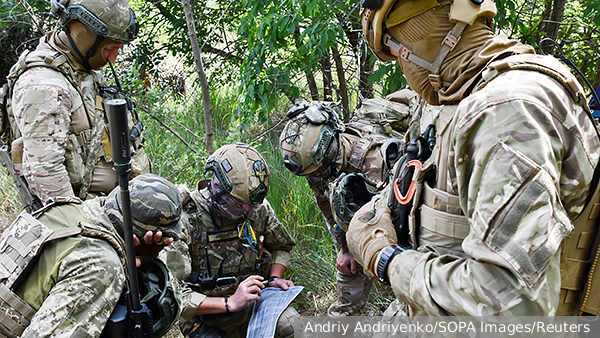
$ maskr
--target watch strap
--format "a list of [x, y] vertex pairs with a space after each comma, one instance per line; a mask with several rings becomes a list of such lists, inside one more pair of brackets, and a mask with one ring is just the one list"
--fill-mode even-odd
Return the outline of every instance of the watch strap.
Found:
[[399, 246], [388, 246], [382, 250], [379, 261], [377, 267], [377, 277], [380, 282], [386, 285], [390, 285], [389, 279], [387, 273], [389, 265], [394, 256], [406, 250], [406, 248]]

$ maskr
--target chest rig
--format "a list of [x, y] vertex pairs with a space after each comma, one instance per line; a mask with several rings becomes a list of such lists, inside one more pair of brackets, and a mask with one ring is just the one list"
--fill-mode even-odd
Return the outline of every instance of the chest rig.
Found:
[[[444, 106], [434, 124], [436, 142], [431, 155], [412, 163], [405, 157], [404, 164], [395, 169], [394, 176], [399, 178], [397, 186], [389, 197], [389, 205], [397, 210], [398, 218], [405, 220], [401, 223], [413, 249], [424, 245], [440, 254], [450, 254], [465, 257], [460, 245], [470, 230], [469, 223], [460, 206], [458, 195], [452, 193], [447, 181], [448, 165], [447, 161], [454, 129], [455, 106]], [[600, 187], [598, 180], [600, 169], [596, 167], [589, 197], [583, 210], [573, 221], [574, 229], [563, 242], [560, 260], [561, 284], [559, 303], [556, 314], [560, 316], [571, 316], [586, 313], [596, 315], [600, 314], [600, 279], [595, 272], [600, 256], [599, 246], [600, 238], [598, 231], [600, 212]], [[581, 87], [573, 75], [555, 59], [526, 54], [512, 56], [493, 63], [482, 73], [482, 80], [477, 87], [478, 91], [499, 75], [510, 70], [527, 70], [541, 72], [560, 82], [569, 92], [575, 101], [586, 109], [585, 96]], [[423, 138], [427, 136], [427, 130], [424, 136], [414, 137], [412, 144]], [[427, 149], [427, 144], [416, 144], [417, 149]], [[403, 175], [409, 179], [402, 179]]]
[[247, 219], [232, 221], [219, 216], [215, 216], [216, 225], [211, 219], [209, 206], [197, 189], [190, 193], [191, 200], [183, 206], [188, 215], [188, 220], [191, 226], [190, 235], [191, 242], [190, 251], [192, 262], [192, 271], [189, 282], [199, 291], [209, 296], [219, 296], [233, 293], [239, 283], [251, 275], [258, 274], [266, 278], [270, 268], [271, 254], [263, 248], [262, 237], [255, 233], [251, 221]]
[[78, 93], [78, 97], [74, 98], [74, 106], [80, 104], [79, 108], [71, 112], [71, 119], [65, 151], [65, 164], [69, 177], [70, 182], [79, 198], [85, 199], [89, 191], [97, 161], [102, 157], [107, 162], [112, 162], [112, 154], [109, 136], [108, 123], [104, 108], [105, 100], [124, 98], [128, 101], [132, 151], [132, 170], [134, 176], [141, 173], [149, 172], [149, 162], [144, 152], [140, 149], [144, 140], [141, 134], [143, 127], [132, 104], [128, 97], [115, 87], [111, 86], [103, 86], [102, 75], [96, 70], [82, 75], [73, 70], [65, 56], [55, 51], [26, 51], [21, 55], [17, 63], [11, 70], [7, 78], [8, 82], [3, 89], [5, 116], [1, 119], [8, 122], [11, 130], [3, 130], [2, 136], [6, 143], [10, 145], [15, 174], [22, 175], [23, 141], [12, 111], [11, 99], [15, 82], [27, 70], [34, 67], [46, 67], [60, 72]]

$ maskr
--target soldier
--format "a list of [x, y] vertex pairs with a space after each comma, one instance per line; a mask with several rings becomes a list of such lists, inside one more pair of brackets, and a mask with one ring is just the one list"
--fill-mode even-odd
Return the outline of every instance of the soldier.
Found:
[[[357, 314], [362, 307], [367, 303], [373, 279], [361, 272], [347, 248], [345, 232], [347, 226], [332, 207], [334, 190], [329, 187], [343, 174], [360, 173], [371, 185], [371, 190], [376, 191], [374, 185], [383, 182], [387, 174], [387, 165], [381, 150], [385, 153], [389, 145], [395, 145], [397, 150], [401, 141], [392, 137], [402, 137], [396, 130], [405, 130], [409, 114], [409, 104], [415, 96], [414, 91], [404, 90], [394, 94], [394, 101], [381, 99], [365, 100], [355, 117], [375, 116], [372, 120], [358, 119], [344, 125], [339, 118], [341, 114], [339, 106], [329, 102], [300, 102], [287, 113], [291, 119], [284, 128], [280, 137], [280, 150], [286, 167], [294, 174], [306, 177], [309, 186], [314, 192], [318, 206], [325, 218], [327, 226], [339, 251], [336, 259], [338, 299], [328, 308], [328, 316], [341, 316]], [[388, 112], [387, 116], [397, 116], [394, 131], [385, 118], [381, 118], [381, 112]]]
[[[0, 286], [4, 291], [0, 297], [3, 301], [2, 312], [10, 314], [0, 319], [0, 332], [9, 337], [11, 333], [25, 337], [99, 337], [125, 286], [126, 273], [124, 265], [123, 218], [119, 204], [120, 188], [115, 188], [108, 197], [102, 197], [81, 202], [78, 198], [60, 198], [31, 215], [22, 211], [11, 228], [7, 228], [0, 239], [2, 244], [0, 272]], [[137, 245], [136, 251], [143, 261], [157, 254], [162, 247], [171, 243], [176, 236], [176, 229], [181, 212], [181, 203], [178, 189], [168, 181], [153, 174], [143, 174], [130, 181], [131, 211]], [[177, 317], [177, 307], [170, 318], [163, 318], [164, 326], [169, 327]], [[32, 263], [26, 267], [20, 266], [25, 258]], [[6, 301], [11, 294], [16, 303]], [[15, 311], [20, 311], [24, 318], [15, 315]], [[16, 320], [20, 325], [15, 327], [11, 318]], [[35, 255], [35, 259], [26, 255]], [[139, 238], [146, 245], [141, 245]], [[10, 308], [5, 307], [8, 302]]]
[[[119, 85], [110, 88], [106, 85], [100, 71], [106, 63], [114, 63], [120, 48], [137, 37], [139, 23], [127, 0], [51, 0], [51, 14], [58, 18], [62, 26], [62, 31], [53, 31], [42, 37], [36, 50], [32, 52], [26, 51], [12, 68], [4, 92], [11, 96], [7, 111], [11, 129], [10, 135], [2, 135], [5, 142], [11, 144], [13, 160], [16, 174], [24, 176], [32, 193], [41, 199], [43, 204], [50, 202], [53, 197], [79, 197], [84, 200], [90, 197], [108, 194], [117, 184], [117, 177], [113, 171], [107, 119], [104, 112], [103, 100], [124, 97]], [[129, 115], [132, 145], [132, 177], [149, 171], [149, 160], [141, 147], [143, 139], [140, 134], [142, 126], [134, 109], [131, 105]]]
[[[184, 229], [182, 239], [161, 252], [159, 256], [181, 281], [187, 281], [192, 288], [185, 291], [180, 326], [182, 333], [187, 337], [244, 337], [254, 306], [267, 282], [269, 286], [287, 290], [294, 285], [292, 281], [283, 278], [283, 274], [290, 266], [290, 253], [295, 243], [278, 219], [266, 198], [271, 177], [267, 163], [262, 155], [251, 146], [241, 143], [234, 143], [223, 146], [214, 152], [207, 161], [205, 168], [213, 173], [212, 180], [199, 182], [197, 188], [191, 191], [181, 187], [184, 205], [182, 219]], [[293, 337], [293, 319], [299, 316], [291, 305], [282, 314], [276, 327], [276, 337]]]
[[[393, 183], [354, 215], [348, 231], [348, 247], [366, 272], [391, 285], [397, 299], [409, 304], [409, 315], [446, 315], [465, 316], [576, 315], [583, 311], [598, 314], [578, 305], [585, 283], [593, 240], [586, 241], [588, 234], [596, 232], [595, 217], [588, 217], [595, 186], [592, 180], [597, 167], [600, 142], [580, 85], [566, 67], [552, 57], [535, 55], [532, 47], [493, 33], [491, 28], [496, 9], [492, 0], [477, 1], [457, 0], [447, 2], [386, 0], [379, 3], [365, 1], [361, 12], [364, 33], [371, 48], [381, 60], [397, 60], [412, 88], [431, 105], [443, 105], [429, 126], [412, 137], [414, 147], [395, 166]], [[397, 232], [408, 227], [407, 233]], [[587, 292], [593, 298], [598, 293]]]

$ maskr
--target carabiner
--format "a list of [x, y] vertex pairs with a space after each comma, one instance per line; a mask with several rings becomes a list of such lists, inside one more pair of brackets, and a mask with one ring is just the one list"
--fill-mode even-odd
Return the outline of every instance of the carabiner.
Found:
[[[406, 195], [402, 196], [399, 185], [399, 180], [397, 179], [394, 181], [393, 188], [395, 196], [398, 202], [402, 205], [406, 205], [412, 201], [416, 188], [416, 183], [411, 177], [411, 182], [408, 190]], [[406, 165], [405, 169], [412, 167], [423, 168], [423, 163], [418, 160], [411, 160]]]

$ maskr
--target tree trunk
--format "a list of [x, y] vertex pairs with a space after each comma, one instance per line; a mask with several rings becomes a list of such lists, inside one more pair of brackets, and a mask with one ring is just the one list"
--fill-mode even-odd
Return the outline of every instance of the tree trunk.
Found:
[[331, 61], [328, 54], [321, 59], [321, 68], [323, 76], [323, 99], [326, 101], [333, 101], [332, 94], [332, 86], [333, 84], [331, 70]]
[[339, 85], [339, 89], [338, 94], [341, 99], [342, 107], [345, 113], [345, 116], [343, 116], [345, 122], [348, 122], [350, 114], [349, 107], [348, 89], [345, 77], [345, 72], [342, 60], [339, 51], [336, 46], [332, 46], [331, 51], [332, 49], [332, 54], [336, 67], [336, 71], [338, 79]]
[[312, 72], [308, 71], [306, 73], [307, 80], [311, 95], [311, 99], [314, 101], [318, 101], [319, 99], [319, 95], [317, 86], [316, 81]]
[[210, 97], [209, 87], [202, 61], [201, 51], [198, 42], [192, 8], [189, 0], [182, 0], [184, 10], [188, 29], [188, 34], [190, 38], [195, 62], [202, 92], [204, 113], [205, 129], [206, 136], [205, 141], [206, 151], [210, 156], [213, 152], [214, 142], [213, 137], [214, 135], [212, 123], [212, 111]]
[[368, 80], [369, 76], [373, 73], [374, 64], [371, 60], [371, 52], [365, 44], [364, 52], [359, 55], [360, 64], [359, 65], [360, 69], [359, 80], [359, 86], [361, 97], [362, 99], [366, 99], [373, 98], [373, 85]]
[[557, 39], [558, 35], [559, 28], [564, 16], [564, 11], [566, 3], [566, 0], [547, 0], [545, 10], [543, 14], [542, 21], [543, 22], [542, 26], [541, 31], [545, 36], [555, 40]]

